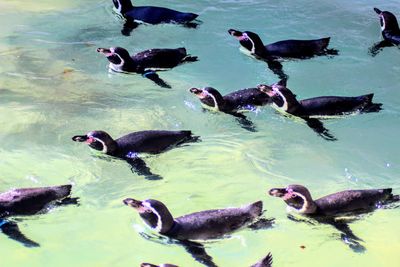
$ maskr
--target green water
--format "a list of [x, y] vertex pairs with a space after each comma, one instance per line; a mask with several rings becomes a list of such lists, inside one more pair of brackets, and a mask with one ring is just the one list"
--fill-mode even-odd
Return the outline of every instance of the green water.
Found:
[[[244, 230], [234, 233], [230, 238], [206, 243], [207, 251], [219, 266], [249, 266], [270, 251], [274, 257], [274, 266], [400, 266], [400, 209], [384, 209], [351, 224], [352, 230], [365, 241], [366, 253], [356, 254], [341, 242], [337, 231], [328, 225], [308, 225], [287, 220], [284, 202], [266, 195], [268, 188], [295, 183], [307, 185], [315, 197], [346, 189], [393, 187], [396, 192], [400, 192], [399, 170], [400, 90], [399, 62], [400, 52], [397, 48], [387, 48], [374, 59], [367, 54], [368, 48], [380, 38], [379, 21], [372, 7], [391, 11], [400, 17], [399, 1], [341, 0], [220, 1], [135, 1], [139, 4], [161, 5], [199, 13], [203, 24], [196, 30], [170, 25], [139, 27], [130, 38], [120, 35], [121, 23], [112, 13], [112, 1], [42, 0], [38, 1], [4, 0], [0, 2], [2, 13], [0, 20], [0, 191], [18, 187], [31, 187], [73, 183], [73, 196], [80, 197], [80, 205], [54, 209], [48, 214], [25, 218], [18, 224], [25, 235], [41, 244], [40, 248], [30, 250], [0, 234], [0, 266], [137, 266], [144, 261], [158, 263], [170, 262], [183, 266], [201, 266], [179, 246], [148, 241], [138, 234], [142, 231], [150, 233], [136, 213], [121, 202], [126, 196], [141, 199], [152, 198], [162, 200], [176, 216], [200, 210], [241, 205], [263, 199], [267, 217], [276, 217], [274, 229], [259, 231]], [[290, 77], [288, 86], [301, 98], [323, 95], [358, 95], [375, 92], [375, 101], [385, 104], [382, 112], [326, 121], [325, 125], [340, 141], [325, 142], [303, 124], [281, 116], [268, 107], [249, 115], [259, 132], [251, 133], [241, 129], [233, 118], [227, 115], [202, 112], [199, 102], [187, 90], [191, 87], [212, 86], [224, 93], [259, 84], [276, 82], [278, 78], [261, 63], [239, 52], [237, 41], [226, 33], [229, 28], [258, 32], [265, 42], [294, 38], [302, 39], [332, 36], [331, 46], [340, 50], [340, 56], [330, 59], [323, 57], [305, 61], [284, 62], [284, 69]], [[87, 146], [71, 142], [71, 136], [102, 128], [116, 138], [129, 132], [147, 129], [189, 129], [202, 137], [203, 142], [180, 148], [146, 160], [153, 171], [163, 175], [163, 181], [149, 181], [132, 174], [125, 162], [100, 159]], [[174, 89], [161, 89], [138, 75], [108, 74], [106, 59], [96, 52], [96, 48], [119, 45], [134, 53], [148, 48], [185, 46], [191, 54], [199, 56], [200, 62], [184, 65], [160, 74]]]

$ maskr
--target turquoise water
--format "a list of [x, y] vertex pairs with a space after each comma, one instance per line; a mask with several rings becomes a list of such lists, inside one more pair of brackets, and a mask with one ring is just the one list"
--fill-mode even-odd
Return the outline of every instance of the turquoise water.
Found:
[[[400, 192], [399, 170], [400, 90], [399, 62], [400, 50], [388, 47], [373, 59], [367, 52], [369, 47], [381, 38], [378, 18], [372, 8], [376, 6], [400, 16], [399, 1], [349, 1], [337, 0], [316, 2], [311, 0], [251, 1], [151, 1], [151, 5], [159, 5], [199, 13], [203, 24], [196, 30], [172, 25], [140, 26], [130, 38], [120, 35], [122, 23], [112, 14], [112, 1], [27, 1], [0, 1], [1, 14], [0, 19], [0, 110], [0, 192], [17, 187], [29, 187], [74, 183], [73, 196], [80, 197], [81, 205], [54, 209], [49, 214], [23, 218], [19, 225], [24, 234], [42, 245], [38, 249], [28, 249], [0, 235], [0, 266], [137, 266], [144, 261], [158, 263], [170, 262], [182, 266], [201, 266], [179, 246], [152, 242], [140, 236], [141, 230], [150, 233], [136, 213], [122, 204], [122, 199], [129, 197], [140, 199], [152, 198], [162, 200], [176, 216], [200, 210], [236, 206], [263, 199], [267, 217], [276, 217], [274, 229], [258, 231], [245, 230], [234, 233], [230, 238], [206, 243], [207, 251], [219, 266], [249, 266], [270, 251], [274, 257], [274, 266], [400, 266], [399, 209], [384, 209], [351, 224], [352, 230], [365, 241], [366, 253], [356, 254], [340, 241], [336, 230], [326, 225], [312, 226], [287, 220], [284, 202], [266, 195], [268, 188], [295, 183], [305, 184], [316, 197], [345, 189], [393, 187], [396, 192]], [[283, 117], [267, 107], [249, 116], [259, 131], [252, 134], [240, 128], [234, 118], [223, 114], [203, 113], [197, 99], [187, 91], [191, 87], [213, 86], [224, 93], [262, 83], [272, 84], [278, 79], [264, 64], [239, 52], [237, 41], [226, 33], [229, 28], [258, 32], [266, 43], [292, 38], [304, 39], [331, 36], [331, 47], [341, 50], [340, 55], [333, 58], [320, 57], [305, 61], [284, 62], [284, 69], [290, 77], [288, 85], [301, 99], [321, 95], [358, 95], [375, 92], [375, 101], [384, 104], [384, 110], [378, 113], [329, 120], [324, 123], [340, 141], [330, 143], [318, 137], [302, 123]], [[164, 180], [149, 181], [132, 174], [125, 162], [101, 159], [86, 146], [72, 142], [70, 137], [95, 129], [105, 130], [115, 137], [134, 131], [149, 129], [190, 129], [204, 141], [146, 159], [153, 172], [163, 174]], [[168, 90], [160, 88], [138, 75], [108, 74], [106, 59], [96, 52], [96, 47], [118, 46], [137, 52], [150, 48], [185, 46], [190, 54], [199, 56], [200, 62], [183, 65], [159, 75], [174, 87]], [[150, 4], [149, 1], [137, 1], [138, 5]]]

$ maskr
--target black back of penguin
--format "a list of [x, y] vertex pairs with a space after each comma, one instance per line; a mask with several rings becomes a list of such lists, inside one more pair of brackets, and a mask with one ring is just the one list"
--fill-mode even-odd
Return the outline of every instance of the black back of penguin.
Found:
[[132, 56], [132, 58], [136, 64], [141, 66], [144, 68], [172, 68], [186, 61], [191, 62], [197, 60], [197, 57], [189, 56], [185, 48], [181, 47], [182, 48], [170, 49], [151, 49], [140, 52]]
[[63, 185], [61, 186], [44, 187], [34, 188], [28, 188], [16, 189], [5, 192], [0, 195], [0, 218], [3, 213], [9, 215], [33, 215], [44, 209], [43, 208], [47, 205], [52, 202], [63, 199], [69, 196], [71, 192], [71, 185]]
[[368, 94], [355, 97], [331, 96], [325, 96], [312, 98], [308, 99], [300, 100], [300, 103], [307, 114], [312, 115], [319, 115], [323, 116], [336, 115], [343, 115], [352, 113], [357, 112], [365, 113], [370, 112], [377, 112], [381, 110], [382, 103], [373, 103], [372, 101], [374, 94]]
[[382, 189], [358, 190], [348, 190], [331, 194], [320, 198], [314, 201], [317, 206], [317, 210], [318, 214], [329, 215], [343, 214], [348, 213], [367, 212], [376, 209], [379, 203], [383, 204], [394, 197], [392, 194], [392, 188]]
[[324, 55], [328, 46], [330, 41], [330, 37], [326, 37], [328, 38], [324, 38], [312, 40], [289, 40], [281, 41], [269, 44], [265, 46], [268, 55], [285, 58], [305, 58], [312, 57], [316, 55]]
[[269, 96], [263, 93], [256, 88], [247, 88], [245, 89], [239, 90], [228, 94], [222, 97], [225, 101], [227, 107], [231, 110], [252, 109], [258, 106], [262, 106], [267, 104], [270, 100]]
[[212, 239], [219, 238], [226, 234], [231, 233], [255, 221], [262, 213], [263, 202], [259, 201], [242, 207], [201, 211], [175, 218], [175, 221], [177, 225], [170, 233], [171, 236], [178, 239], [201, 240]]
[[131, 152], [156, 154], [160, 153], [182, 143], [196, 139], [196, 137], [193, 137], [191, 131], [170, 131], [151, 130], [147, 131], [142, 131], [128, 134], [119, 138], [115, 140], [118, 145], [118, 151], [120, 155], [126, 155]]
[[137, 7], [133, 6], [130, 0], [113, 0], [114, 5], [117, 10], [127, 19], [133, 20], [138, 22], [142, 22], [150, 24], [171, 23], [177, 23], [184, 24], [192, 21], [198, 17], [198, 15], [193, 13], [182, 12], [174, 10], [168, 8], [152, 6], [139, 6]]

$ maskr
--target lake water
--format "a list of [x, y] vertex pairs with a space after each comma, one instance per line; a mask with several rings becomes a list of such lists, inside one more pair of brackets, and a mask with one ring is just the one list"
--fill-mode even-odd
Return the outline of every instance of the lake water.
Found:
[[[245, 230], [236, 232], [229, 238], [206, 243], [206, 249], [218, 266], [249, 266], [269, 252], [273, 253], [275, 266], [400, 266], [400, 209], [382, 209], [351, 224], [352, 230], [364, 240], [365, 253], [355, 253], [340, 241], [338, 231], [328, 225], [311, 225], [289, 221], [283, 201], [266, 195], [268, 189], [293, 183], [305, 184], [315, 197], [347, 189], [392, 188], [400, 194], [399, 132], [400, 128], [400, 49], [387, 48], [374, 58], [368, 55], [368, 48], [381, 38], [378, 18], [373, 10], [375, 6], [400, 16], [399, 1], [345, 0], [317, 1], [270, 0], [135, 1], [139, 5], [158, 5], [198, 13], [203, 23], [198, 29], [189, 29], [175, 25], [141, 26], [128, 38], [120, 34], [122, 22], [112, 13], [112, 1], [43, 0], [37, 1], [1, 0], [0, 63], [0, 191], [18, 187], [32, 187], [73, 183], [73, 196], [80, 197], [80, 205], [54, 209], [48, 214], [25, 218], [18, 224], [25, 235], [42, 245], [30, 250], [0, 234], [0, 266], [139, 266], [140, 262], [173, 263], [182, 266], [201, 266], [180, 246], [149, 241], [141, 236], [140, 232], [152, 233], [135, 212], [121, 203], [126, 196], [140, 199], [153, 198], [163, 201], [176, 216], [200, 210], [236, 206], [263, 199], [267, 217], [277, 218], [273, 229], [255, 231]], [[273, 84], [278, 78], [263, 63], [240, 53], [238, 42], [226, 33], [231, 28], [257, 32], [266, 43], [287, 39], [307, 39], [331, 36], [331, 47], [341, 50], [340, 55], [334, 58], [320, 57], [309, 60], [285, 62], [283, 67], [290, 77], [288, 85], [301, 99], [321, 95], [360, 95], [373, 92], [375, 101], [384, 104], [381, 112], [324, 121], [325, 125], [339, 139], [335, 142], [328, 142], [317, 136], [303, 123], [283, 117], [268, 107], [248, 115], [259, 131], [252, 133], [240, 128], [235, 119], [227, 115], [202, 111], [199, 101], [187, 91], [191, 87], [213, 86], [224, 93], [262, 83]], [[201, 142], [146, 159], [152, 170], [163, 175], [164, 180], [150, 181], [131, 173], [125, 162], [101, 159], [85, 145], [72, 142], [71, 136], [102, 128], [116, 138], [130, 132], [148, 129], [189, 129], [202, 138]], [[172, 85], [172, 89], [163, 89], [138, 75], [108, 74], [107, 60], [96, 52], [96, 47], [122, 46], [133, 52], [159, 47], [186, 47], [188, 52], [199, 57], [199, 62], [183, 65], [159, 75]]]

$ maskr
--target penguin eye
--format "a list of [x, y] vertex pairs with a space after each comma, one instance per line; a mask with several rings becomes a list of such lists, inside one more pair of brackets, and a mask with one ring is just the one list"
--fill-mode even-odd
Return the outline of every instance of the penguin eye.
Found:
[[298, 196], [296, 194], [292, 194], [291, 197], [292, 198], [296, 198]]
[[152, 213], [152, 210], [148, 209], [146, 209], [147, 214], [148, 213]]

